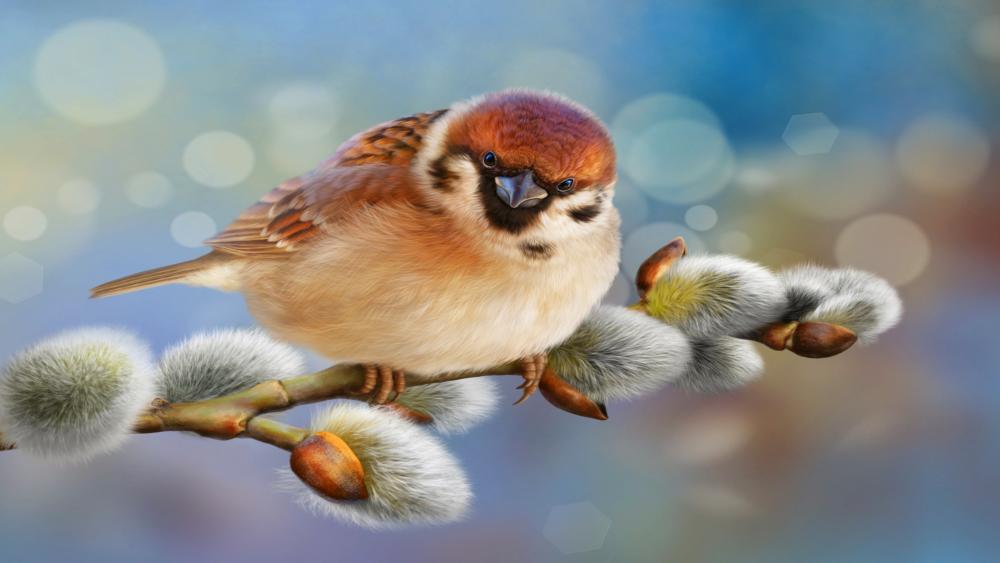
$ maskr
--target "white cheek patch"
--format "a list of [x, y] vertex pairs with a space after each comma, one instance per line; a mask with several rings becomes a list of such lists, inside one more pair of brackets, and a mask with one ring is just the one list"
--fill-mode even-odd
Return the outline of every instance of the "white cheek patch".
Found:
[[448, 168], [456, 177], [450, 184], [452, 191], [450, 195], [455, 197], [448, 198], [449, 206], [455, 215], [465, 221], [474, 221], [479, 223], [485, 214], [485, 210], [478, 195], [480, 179], [480, 175], [474, 164], [466, 157], [449, 158]]
[[[608, 216], [607, 210], [612, 206], [610, 191], [602, 196], [596, 189], [576, 193], [567, 197], [557, 197], [543, 214], [537, 230], [533, 230], [532, 234], [540, 236], [550, 240], [557, 240], [581, 236], [604, 224]], [[584, 221], [573, 218], [573, 211], [592, 213], [594, 218]]]

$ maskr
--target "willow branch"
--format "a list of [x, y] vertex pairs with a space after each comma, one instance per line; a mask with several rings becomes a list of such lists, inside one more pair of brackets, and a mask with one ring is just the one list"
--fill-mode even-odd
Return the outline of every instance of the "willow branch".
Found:
[[[137, 418], [133, 428], [136, 433], [154, 433], [170, 431], [185, 431], [220, 440], [246, 437], [290, 451], [311, 434], [307, 431], [259, 415], [287, 410], [302, 405], [336, 399], [367, 400], [369, 395], [358, 392], [364, 384], [364, 371], [361, 365], [338, 365], [310, 374], [282, 380], [270, 380], [233, 394], [195, 402], [173, 403], [157, 400]], [[845, 351], [856, 341], [855, 333], [837, 325], [813, 322], [783, 322], [770, 325], [753, 334], [739, 337], [760, 342], [775, 350], [789, 350], [807, 357], [824, 357]], [[606, 410], [550, 370], [546, 369], [539, 386], [542, 395], [555, 406], [574, 414], [601, 420], [607, 420]], [[641, 301], [628, 308], [646, 313], [646, 294], [672, 265], [687, 253], [684, 241], [678, 237], [652, 255], [641, 265], [636, 281]], [[486, 376], [520, 374], [518, 363], [507, 363], [482, 372], [466, 371], [412, 379], [408, 385], [423, 385]], [[398, 412], [416, 422], [428, 422], [427, 417], [398, 404], [391, 404]], [[0, 451], [15, 449], [15, 444], [6, 444], [0, 433]]]
[[[139, 416], [134, 426], [136, 433], [153, 433], [169, 431], [189, 431], [206, 437], [224, 440], [246, 437], [288, 449], [306, 436], [295, 433], [293, 427], [257, 417], [263, 414], [287, 410], [301, 405], [341, 398], [365, 400], [369, 396], [358, 392], [364, 382], [363, 368], [359, 365], [340, 365], [310, 374], [287, 379], [266, 381], [243, 391], [221, 397], [189, 403], [158, 403]], [[411, 386], [493, 375], [510, 375], [518, 373], [513, 364], [506, 364], [485, 372], [460, 372], [412, 381]]]

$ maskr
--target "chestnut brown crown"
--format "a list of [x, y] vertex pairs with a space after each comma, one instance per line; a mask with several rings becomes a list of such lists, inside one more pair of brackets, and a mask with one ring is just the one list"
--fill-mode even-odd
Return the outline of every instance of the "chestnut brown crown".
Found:
[[571, 101], [554, 94], [529, 91], [509, 90], [486, 95], [448, 129], [446, 141], [450, 151], [464, 152], [479, 161], [488, 152], [495, 153], [497, 169], [507, 171], [532, 170], [537, 182], [553, 187], [566, 178], [573, 178], [575, 191], [606, 186], [615, 179], [615, 152], [612, 140], [603, 124], [588, 110]]

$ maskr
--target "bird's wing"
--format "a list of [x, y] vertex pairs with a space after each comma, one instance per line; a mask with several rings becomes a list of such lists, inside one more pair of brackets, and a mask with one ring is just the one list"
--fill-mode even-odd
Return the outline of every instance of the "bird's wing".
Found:
[[353, 136], [340, 146], [333, 156], [320, 165], [319, 169], [327, 169], [340, 166], [352, 166], [370, 164], [409, 165], [415, 155], [422, 145], [424, 137], [432, 123], [445, 114], [448, 110], [438, 110], [433, 112], [421, 113], [383, 123]]
[[232, 255], [263, 258], [283, 256], [308, 244], [310, 240], [324, 232], [324, 227], [350, 217], [368, 207], [409, 202], [416, 203], [418, 199], [408, 167], [384, 164], [364, 164], [353, 166], [343, 166], [320, 169], [305, 175], [285, 181], [248, 209], [224, 230], [205, 242], [217, 251]]

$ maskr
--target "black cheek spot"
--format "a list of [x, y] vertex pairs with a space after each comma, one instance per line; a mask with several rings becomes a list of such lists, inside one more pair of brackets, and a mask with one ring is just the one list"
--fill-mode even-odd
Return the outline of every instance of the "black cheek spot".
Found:
[[582, 223], [592, 222], [601, 212], [600, 204], [596, 203], [590, 205], [574, 208], [569, 211], [569, 214], [573, 220]]
[[430, 164], [428, 172], [435, 180], [433, 184], [434, 188], [447, 192], [452, 190], [451, 181], [455, 179], [454, 175], [449, 171], [446, 165], [447, 154], [435, 160]]
[[550, 258], [554, 252], [550, 244], [534, 242], [526, 242], [519, 245], [522, 252], [527, 258], [537, 260], [544, 260]]

